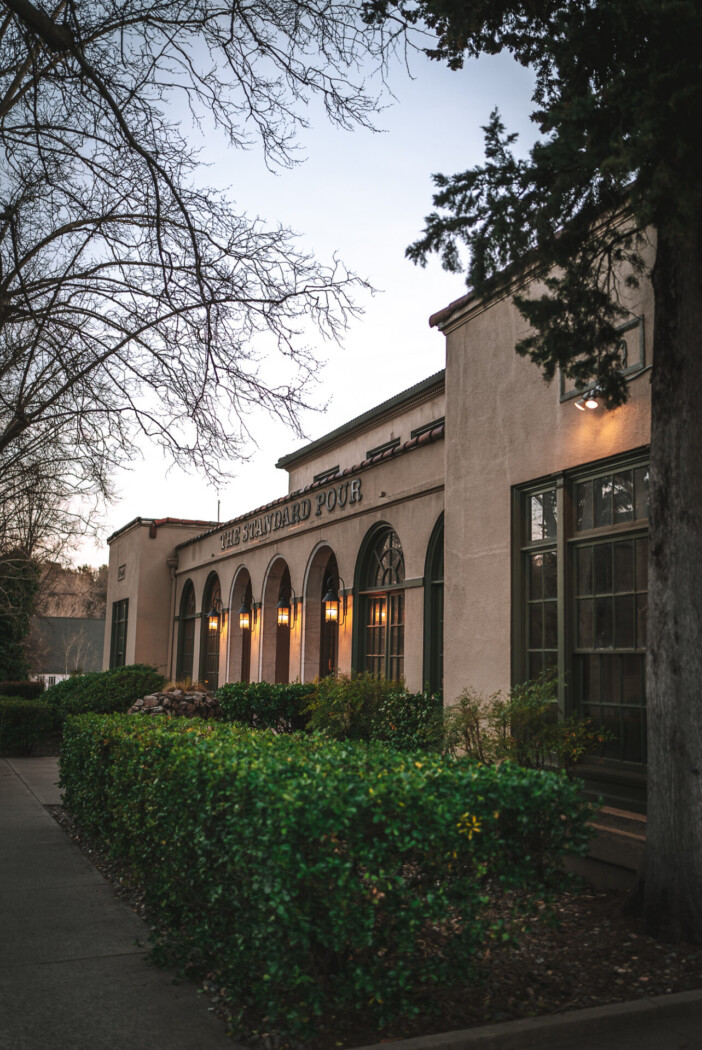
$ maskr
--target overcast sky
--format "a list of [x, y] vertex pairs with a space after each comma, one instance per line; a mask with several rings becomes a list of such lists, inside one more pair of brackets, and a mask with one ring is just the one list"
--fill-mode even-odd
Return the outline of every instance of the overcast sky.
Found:
[[[532, 77], [504, 55], [469, 63], [463, 71], [452, 72], [442, 65], [414, 58], [411, 79], [400, 64], [390, 71], [389, 84], [396, 98], [376, 119], [381, 132], [336, 130], [322, 116], [299, 138], [307, 160], [296, 168], [276, 174], [268, 172], [259, 151], [227, 151], [210, 136], [202, 153], [209, 165], [202, 178], [209, 184], [228, 188], [239, 209], [274, 224], [282, 223], [300, 234], [302, 244], [324, 262], [336, 255], [378, 290], [374, 296], [362, 295], [363, 316], [352, 323], [342, 346], [320, 342], [318, 356], [326, 362], [310, 395], [316, 405], [329, 404], [325, 412], [306, 413], [302, 421], [307, 440], [314, 439], [444, 367], [444, 337], [428, 325], [428, 316], [465, 292], [463, 278], [443, 272], [435, 259], [423, 270], [404, 259], [404, 248], [421, 234], [423, 217], [431, 210], [432, 172], [454, 173], [482, 160], [482, 130], [494, 105], [498, 106], [508, 129], [520, 132], [520, 152], [526, 150], [534, 135], [529, 119]], [[108, 560], [107, 535], [138, 516], [217, 519], [218, 498], [222, 522], [278, 497], [287, 491], [287, 473], [275, 469], [275, 460], [306, 443], [284, 425], [262, 413], [247, 421], [256, 440], [249, 463], [229, 465], [236, 476], [218, 492], [197, 476], [172, 469], [156, 450], [144, 449], [144, 458], [115, 478], [119, 498], [108, 507], [99, 543], [85, 541], [72, 557], [76, 563], [99, 564]]]

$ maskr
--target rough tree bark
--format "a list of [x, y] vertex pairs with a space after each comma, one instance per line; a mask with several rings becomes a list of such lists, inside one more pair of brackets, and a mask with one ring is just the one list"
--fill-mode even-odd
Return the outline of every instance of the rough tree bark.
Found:
[[655, 299], [654, 365], [652, 379], [652, 403], [648, 679], [648, 843], [639, 893], [646, 930], [665, 939], [702, 942], [702, 407], [702, 194], [685, 237], [660, 228], [653, 280]]

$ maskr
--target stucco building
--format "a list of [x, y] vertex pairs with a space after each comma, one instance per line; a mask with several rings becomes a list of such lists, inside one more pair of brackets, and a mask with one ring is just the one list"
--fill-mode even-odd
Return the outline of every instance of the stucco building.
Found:
[[405, 681], [411, 689], [442, 688], [448, 703], [467, 686], [489, 694], [551, 667], [559, 668], [563, 709], [578, 709], [612, 729], [614, 739], [589, 763], [588, 774], [620, 806], [642, 806], [645, 763], [645, 693], [647, 517], [652, 297], [649, 285], [630, 291], [620, 350], [630, 395], [628, 404], [611, 412], [561, 379], [546, 386], [537, 367], [513, 352], [526, 327], [508, 295], [484, 303], [469, 294], [434, 315], [429, 322], [446, 337], [446, 369], [278, 461], [290, 477], [287, 495], [226, 523], [136, 519], [111, 536], [105, 665], [142, 660], [157, 664], [170, 678], [197, 677], [212, 687], [230, 680], [306, 681], [335, 670], [366, 669]]

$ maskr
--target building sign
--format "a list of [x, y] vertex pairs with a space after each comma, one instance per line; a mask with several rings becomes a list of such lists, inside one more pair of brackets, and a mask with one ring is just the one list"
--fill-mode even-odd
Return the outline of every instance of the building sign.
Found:
[[320, 490], [311, 498], [305, 498], [276, 510], [225, 530], [220, 536], [221, 550], [232, 548], [285, 528], [297, 525], [313, 516], [318, 517], [360, 502], [362, 498], [361, 487], [361, 478], [344, 482], [325, 490]]

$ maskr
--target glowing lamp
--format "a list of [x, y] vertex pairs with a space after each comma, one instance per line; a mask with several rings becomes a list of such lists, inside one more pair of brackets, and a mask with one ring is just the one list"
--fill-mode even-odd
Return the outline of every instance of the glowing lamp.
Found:
[[208, 620], [208, 630], [213, 633], [219, 631], [219, 612], [214, 602], [207, 616]]
[[277, 620], [278, 626], [290, 626], [290, 615], [291, 611], [289, 602], [287, 602], [282, 597], [277, 604]]
[[323, 599], [325, 622], [330, 623], [338, 623], [339, 619], [339, 608], [340, 604], [338, 594], [334, 585], [330, 581], [329, 589]]
[[251, 609], [244, 601], [239, 610], [239, 625], [241, 630], [244, 631], [251, 629]]

